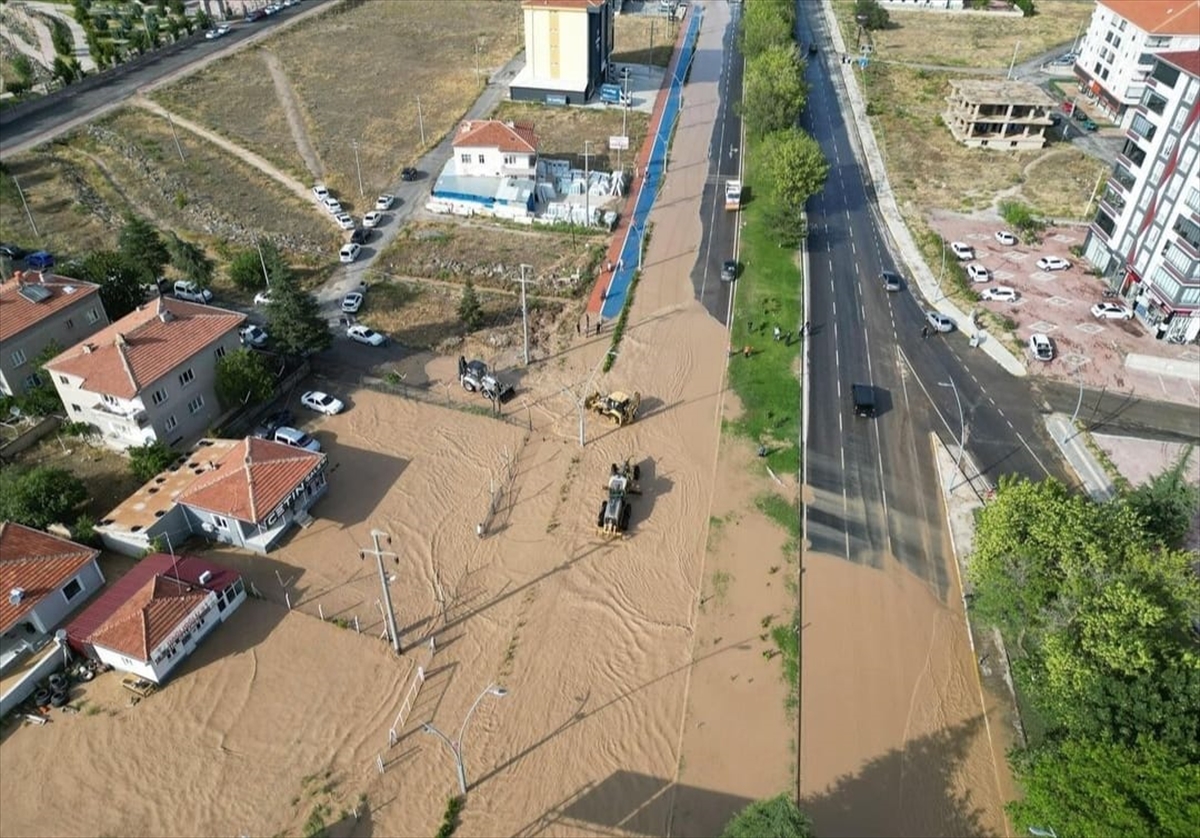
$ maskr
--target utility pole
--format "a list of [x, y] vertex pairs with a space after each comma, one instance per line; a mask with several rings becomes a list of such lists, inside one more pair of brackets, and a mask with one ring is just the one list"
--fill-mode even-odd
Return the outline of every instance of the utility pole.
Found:
[[360, 560], [365, 560], [367, 555], [374, 555], [377, 561], [377, 566], [380, 578], [385, 613], [392, 646], [398, 656], [401, 652], [401, 646], [389, 589], [388, 579], [384, 566], [383, 560], [385, 556], [394, 559], [398, 565], [400, 559], [396, 553], [387, 552], [380, 549], [381, 539], [385, 540], [386, 544], [391, 545], [391, 536], [387, 533], [377, 529], [372, 529], [373, 549], [369, 550], [364, 548], [359, 550]]
[[184, 154], [183, 154], [171, 114], [167, 111], [166, 116], [171, 129], [174, 140], [181, 162], [185, 162]]
[[[628, 84], [629, 74], [629, 67], [622, 68], [623, 83], [622, 108], [622, 137], [627, 138], [627, 117], [629, 106]], [[621, 171], [621, 159], [622, 149], [618, 144], [618, 171]]]
[[585, 157], [585, 227], [590, 226], [590, 176], [589, 157], [591, 141], [585, 139], [584, 143], [585, 147], [584, 159]]
[[29, 222], [33, 230], [35, 235], [40, 241], [41, 237], [40, 233], [37, 228], [22, 189], [15, 175], [11, 175], [13, 181], [16, 186]]
[[1015, 65], [1015, 61], [1020, 44], [1019, 38], [1014, 46], [1014, 50], [1010, 65], [1006, 79], [1011, 79], [1013, 71]]
[[423, 117], [420, 99], [417, 95], [416, 101], [418, 113], [418, 117], [422, 148], [424, 148], [426, 144], [426, 137], [423, 122]]
[[256, 247], [260, 260], [260, 265], [261, 265], [267, 289], [270, 290], [270, 282], [269, 275], [262, 252], [260, 240], [256, 238]]
[[352, 142], [355, 158], [358, 184], [360, 191], [360, 197], [365, 197], [361, 173], [358, 142], [355, 138]]
[[529, 350], [529, 339], [526, 298], [526, 270], [533, 266], [522, 263], [519, 267], [520, 271], [522, 320], [524, 339], [524, 365], [528, 366], [530, 361]]
[[[938, 386], [951, 388], [954, 394], [959, 415], [960, 422], [959, 447], [956, 470], [961, 474], [965, 443], [965, 422], [961, 402], [957, 388], [952, 378], [947, 382], [938, 382]], [[954, 489], [954, 483], [950, 488]]]

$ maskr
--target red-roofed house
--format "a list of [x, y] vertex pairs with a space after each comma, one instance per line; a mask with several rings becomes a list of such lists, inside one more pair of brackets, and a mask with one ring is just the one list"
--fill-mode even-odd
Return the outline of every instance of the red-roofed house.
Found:
[[246, 595], [242, 577], [233, 571], [190, 556], [179, 556], [158, 553], [148, 556], [110, 586], [67, 627], [68, 642], [75, 651], [119, 669], [160, 684], [220, 622], [224, 621], [244, 602]]
[[242, 440], [201, 439], [197, 447], [113, 509], [95, 528], [107, 548], [130, 555], [139, 555], [160, 538], [177, 544], [193, 534], [265, 554], [294, 522], [304, 525], [312, 521], [307, 511], [327, 490], [325, 455], [250, 436]]
[[71, 420], [96, 426], [106, 444], [120, 450], [158, 440], [172, 446], [200, 437], [221, 413], [215, 390], [215, 366], [218, 359], [239, 347], [238, 331], [246, 319], [243, 314], [160, 296], [51, 360], [46, 366]]
[[0, 522], [0, 591], [4, 598], [0, 602], [0, 674], [27, 654], [45, 644], [61, 621], [104, 584], [104, 578], [97, 563], [98, 551], [56, 536], [12, 522]]
[[532, 177], [536, 175], [538, 139], [532, 125], [498, 120], [467, 120], [462, 123], [452, 143], [456, 176], [481, 177]]
[[49, 346], [57, 346], [60, 350], [75, 343], [109, 324], [98, 294], [98, 285], [42, 272], [18, 272], [0, 285], [0, 393], [11, 395], [23, 393], [41, 381], [34, 362]]
[[548, 102], [566, 105], [585, 103], [607, 79], [614, 42], [614, 0], [522, 0], [526, 64], [509, 85], [512, 100]]
[[1105, 111], [1119, 118], [1127, 107], [1137, 104], [1146, 90], [1148, 77], [1154, 68], [1154, 56], [1161, 53], [1200, 50], [1200, 0], [1098, 0], [1086, 34], [1081, 44], [1075, 70], [1080, 83]]

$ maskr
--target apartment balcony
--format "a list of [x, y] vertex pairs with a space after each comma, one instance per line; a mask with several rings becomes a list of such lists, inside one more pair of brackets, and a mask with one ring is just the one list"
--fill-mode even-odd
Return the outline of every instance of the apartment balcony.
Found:
[[1101, 199], [1101, 206], [1108, 208], [1112, 217], [1120, 216], [1123, 212], [1126, 206], [1126, 201], [1121, 195], [1109, 189]]
[[1115, 168], [1108, 182], [1110, 188], [1114, 185], [1120, 188], [1119, 191], [1128, 192], [1132, 190], [1136, 184], [1136, 179], [1130, 172]]
[[120, 418], [124, 420], [131, 420], [135, 422], [138, 427], [144, 427], [148, 422], [148, 414], [144, 409], [135, 406], [129, 407], [118, 407], [102, 401], [93, 405], [93, 409], [97, 412]]

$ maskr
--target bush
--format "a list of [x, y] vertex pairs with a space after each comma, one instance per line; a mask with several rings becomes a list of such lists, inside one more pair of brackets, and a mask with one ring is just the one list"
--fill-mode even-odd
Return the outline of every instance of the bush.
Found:
[[436, 838], [450, 838], [454, 833], [459, 823], [458, 817], [463, 808], [465, 801], [462, 796], [455, 796], [448, 799], [443, 821], [436, 834]]
[[175, 459], [177, 455], [161, 441], [156, 440], [140, 446], [135, 446], [128, 449], [130, 460], [130, 469], [134, 476], [144, 482], [148, 481], [168, 467]]
[[472, 281], [469, 277], [464, 284], [461, 298], [458, 309], [459, 316], [470, 330], [475, 330], [482, 324], [484, 317], [482, 306], [475, 291]]
[[12, 466], [0, 469], [0, 520], [11, 520], [33, 528], [42, 529], [51, 524], [75, 520], [75, 509], [88, 498], [88, 492], [83, 482], [66, 470], [40, 466], [25, 470]]

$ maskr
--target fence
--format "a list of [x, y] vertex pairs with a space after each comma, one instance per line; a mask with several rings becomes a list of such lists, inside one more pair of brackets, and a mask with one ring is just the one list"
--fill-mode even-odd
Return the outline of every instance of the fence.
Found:
[[13, 439], [0, 446], [0, 462], [25, 450], [58, 428], [62, 420], [56, 416], [48, 416], [43, 418], [38, 422], [20, 433]]
[[[478, 403], [472, 404], [452, 399], [450, 393], [456, 383], [432, 384], [410, 384], [397, 374], [392, 373], [390, 377], [361, 376], [359, 383], [362, 387], [386, 394], [393, 395], [480, 416], [486, 416], [519, 427], [529, 428], [531, 421], [526, 410], [513, 400], [505, 404], [497, 404], [480, 399]], [[521, 415], [523, 409], [526, 413], [525, 417]]]

